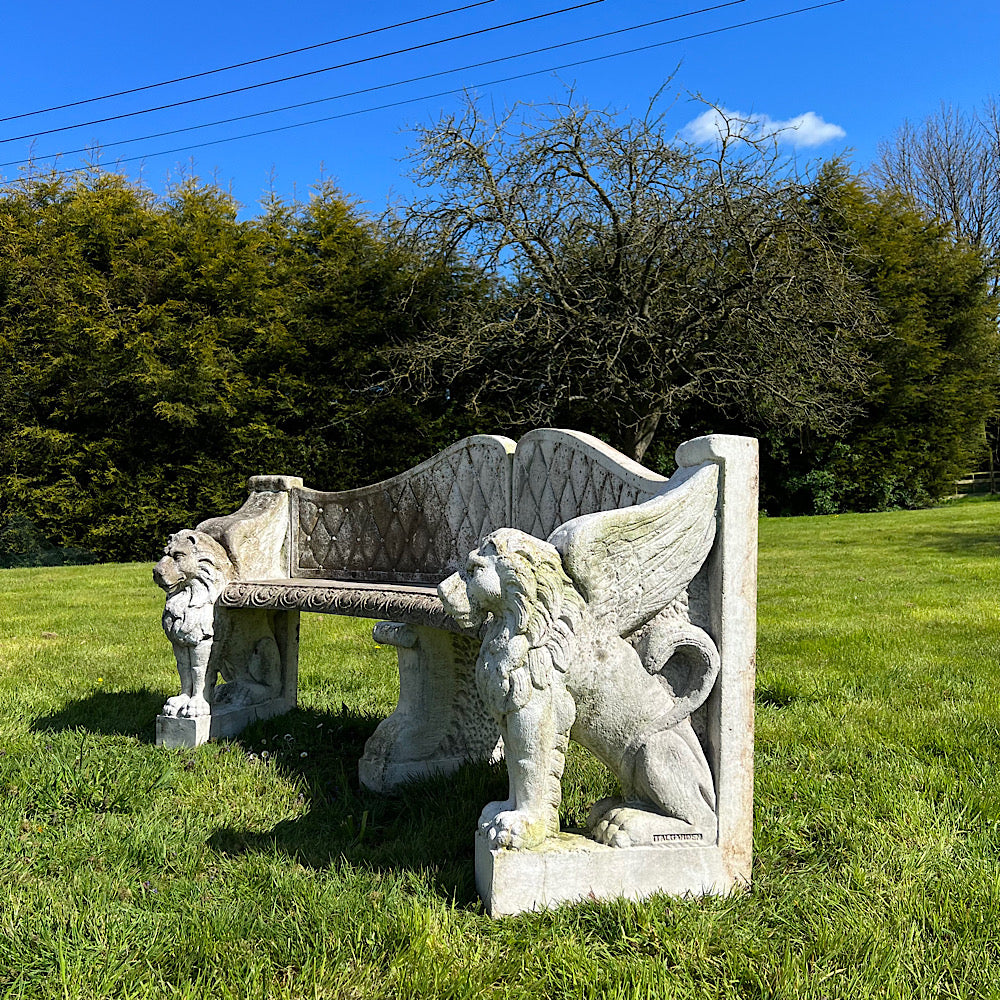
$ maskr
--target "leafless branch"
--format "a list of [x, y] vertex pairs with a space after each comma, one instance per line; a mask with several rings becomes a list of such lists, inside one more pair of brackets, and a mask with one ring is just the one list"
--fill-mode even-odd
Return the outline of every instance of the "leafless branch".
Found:
[[571, 94], [566, 101], [540, 108], [516, 106], [498, 118], [485, 115], [471, 98], [459, 112], [420, 130], [412, 166], [427, 194], [404, 207], [397, 225], [414, 244], [462, 258], [483, 271], [490, 293], [460, 301], [437, 333], [398, 356], [399, 377], [419, 393], [431, 393], [444, 381], [472, 407], [504, 404], [526, 421], [548, 421], [586, 400], [619, 444], [639, 457], [658, 426], [696, 398], [734, 414], [763, 406], [781, 410], [789, 428], [836, 429], [855, 413], [865, 380], [864, 344], [877, 326], [875, 314], [846, 263], [847, 249], [827, 243], [815, 221], [814, 190], [782, 160], [773, 141], [750, 139], [739, 121], [727, 122], [717, 146], [708, 150], [677, 140], [653, 105], [643, 118], [626, 118], [582, 104]]

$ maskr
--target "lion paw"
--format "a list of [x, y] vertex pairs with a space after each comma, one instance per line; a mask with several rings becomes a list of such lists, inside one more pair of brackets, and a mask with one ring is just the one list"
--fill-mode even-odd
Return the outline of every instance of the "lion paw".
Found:
[[507, 800], [505, 801], [494, 801], [487, 804], [482, 810], [476, 825], [483, 830], [490, 825], [499, 813], [515, 809], [513, 800]]
[[604, 799], [593, 805], [588, 818], [588, 826], [594, 839], [600, 843], [619, 848], [655, 845], [693, 845], [698, 846], [715, 843], [714, 831], [702, 830], [683, 820], [664, 815], [641, 803], [628, 803], [620, 799]]
[[[549, 832], [550, 825], [545, 817], [539, 817], [526, 811], [517, 809], [500, 811], [484, 821], [481, 816], [480, 829], [485, 835], [490, 848], [524, 849], [536, 846], [544, 841]], [[484, 813], [490, 811], [488, 806]]]
[[211, 706], [207, 700], [201, 696], [193, 696], [188, 699], [186, 704], [179, 709], [178, 715], [185, 718], [195, 718], [211, 714]]
[[161, 714], [167, 717], [178, 717], [184, 707], [188, 704], [189, 696], [185, 694], [179, 694], [168, 699], [164, 705]]

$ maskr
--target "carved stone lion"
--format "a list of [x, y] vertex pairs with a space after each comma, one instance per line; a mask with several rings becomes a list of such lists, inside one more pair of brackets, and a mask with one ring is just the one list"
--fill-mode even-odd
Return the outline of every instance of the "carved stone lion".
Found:
[[170, 535], [161, 560], [153, 568], [153, 579], [167, 594], [162, 620], [163, 628], [173, 647], [181, 683], [181, 693], [167, 700], [163, 710], [165, 716], [192, 717], [210, 714], [212, 689], [216, 681], [208, 669], [216, 630], [215, 603], [233, 573], [233, 568], [226, 552], [216, 540], [197, 530], [187, 530]]
[[[173, 647], [181, 684], [181, 694], [168, 699], [162, 711], [165, 716], [192, 718], [210, 714], [214, 704], [238, 707], [265, 701], [278, 695], [281, 689], [281, 668], [279, 651], [266, 612], [258, 610], [232, 612], [216, 606], [216, 601], [236, 572], [222, 544], [203, 532], [191, 529], [170, 535], [163, 556], [153, 569], [153, 579], [167, 594], [162, 620], [163, 628]], [[217, 686], [219, 673], [227, 683]]]
[[597, 614], [565, 571], [562, 557], [554, 545], [507, 527], [487, 535], [460, 571], [442, 582], [438, 591], [447, 611], [466, 629], [482, 628], [484, 637], [476, 667], [477, 683], [503, 734], [509, 777], [509, 799], [488, 804], [478, 820], [492, 847], [530, 848], [557, 832], [564, 756], [569, 737], [591, 750], [619, 779], [624, 796], [596, 803], [587, 822], [594, 838], [615, 847], [679, 840], [714, 841], [716, 826], [714, 783], [706, 758], [689, 718], [693, 702], [684, 703], [665, 678], [648, 670], [634, 647], [614, 630], [608, 616]]

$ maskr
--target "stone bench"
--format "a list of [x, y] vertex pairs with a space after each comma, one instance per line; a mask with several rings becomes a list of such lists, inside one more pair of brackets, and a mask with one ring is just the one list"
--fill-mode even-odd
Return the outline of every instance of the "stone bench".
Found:
[[[234, 735], [252, 721], [286, 711], [296, 704], [299, 621], [301, 610], [378, 619], [374, 640], [397, 648], [400, 679], [399, 705], [370, 738], [358, 768], [362, 784], [381, 792], [406, 780], [455, 769], [466, 760], [499, 759], [503, 752], [496, 707], [486, 704], [475, 674], [484, 628], [464, 622], [438, 595], [440, 581], [468, 568], [469, 553], [499, 529], [512, 528], [541, 541], [574, 537], [575, 527], [604, 512], [638, 510], [640, 519], [668, 507], [687, 490], [708, 513], [711, 528], [689, 584], [665, 612], [626, 636], [646, 662], [655, 649], [688, 679], [670, 681], [702, 747], [715, 784], [719, 833], [711, 835], [712, 862], [697, 862], [703, 892], [749, 879], [752, 788], [752, 711], [756, 536], [756, 442], [719, 435], [690, 441], [678, 448], [678, 473], [668, 481], [584, 433], [541, 428], [518, 440], [482, 434], [464, 439], [407, 472], [372, 486], [332, 493], [308, 489], [297, 477], [257, 476], [249, 480], [249, 498], [238, 511], [173, 535], [153, 575], [167, 592], [163, 626], [174, 647], [183, 693], [169, 700], [157, 720], [158, 744], [192, 746], [211, 738]], [[520, 889], [508, 903], [497, 886], [521, 884], [524, 878], [497, 870], [487, 844], [476, 877], [492, 913], [525, 908]], [[575, 897], [554, 893], [544, 851], [534, 859], [529, 882], [551, 886], [526, 908]], [[688, 631], [665, 652], [656, 624], [672, 616], [664, 635], [675, 635], [678, 615]], [[616, 550], [631, 552], [633, 528], [616, 535]], [[598, 894], [620, 894], [620, 890], [598, 886]], [[685, 883], [677, 891], [698, 891]]]

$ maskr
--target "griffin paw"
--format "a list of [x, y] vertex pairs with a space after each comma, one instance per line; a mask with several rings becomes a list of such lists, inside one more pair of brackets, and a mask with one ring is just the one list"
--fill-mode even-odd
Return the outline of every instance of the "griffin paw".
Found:
[[184, 694], [179, 694], [168, 699], [163, 707], [161, 714], [168, 717], [178, 717], [181, 713], [182, 709], [187, 705], [190, 699], [188, 695]]
[[684, 844], [701, 846], [715, 842], [714, 832], [700, 830], [695, 826], [683, 820], [660, 813], [641, 803], [628, 803], [619, 799], [606, 799], [595, 804], [588, 819], [588, 826], [594, 839], [598, 842], [613, 847], [622, 848], [653, 845]]
[[187, 700], [186, 704], [179, 709], [178, 716], [186, 718], [195, 718], [211, 714], [211, 706], [205, 698], [200, 696], [192, 696]]
[[496, 813], [490, 820], [480, 823], [480, 829], [485, 835], [490, 848], [524, 849], [536, 846], [544, 840], [549, 832], [549, 824], [544, 817], [539, 817], [522, 810], [509, 810]]

